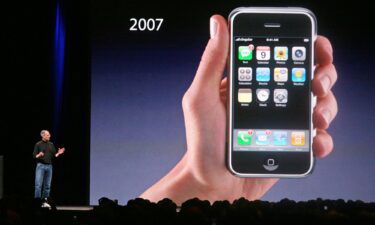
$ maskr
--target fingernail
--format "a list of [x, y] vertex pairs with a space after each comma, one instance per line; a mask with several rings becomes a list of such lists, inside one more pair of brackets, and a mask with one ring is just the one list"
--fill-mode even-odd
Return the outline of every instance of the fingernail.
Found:
[[325, 49], [327, 49], [330, 55], [331, 54], [332, 56], [333, 52], [333, 49], [331, 45], [326, 45]]
[[327, 76], [326, 74], [321, 80], [321, 83], [325, 93], [328, 92], [329, 89], [331, 85], [331, 81], [330, 80]]
[[210, 18], [210, 35], [211, 39], [215, 37], [217, 29], [217, 22], [212, 18]]
[[330, 123], [331, 119], [331, 112], [327, 109], [323, 109], [321, 112], [322, 115], [325, 120], [327, 125]]

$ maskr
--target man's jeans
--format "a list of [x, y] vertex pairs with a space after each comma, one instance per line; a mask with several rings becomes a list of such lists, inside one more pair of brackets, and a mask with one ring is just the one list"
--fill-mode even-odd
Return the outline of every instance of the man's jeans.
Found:
[[[37, 163], [35, 177], [35, 193], [34, 197], [37, 198], [48, 198], [50, 193], [52, 176], [52, 165], [50, 164]], [[42, 190], [42, 186], [43, 188], [43, 193]]]

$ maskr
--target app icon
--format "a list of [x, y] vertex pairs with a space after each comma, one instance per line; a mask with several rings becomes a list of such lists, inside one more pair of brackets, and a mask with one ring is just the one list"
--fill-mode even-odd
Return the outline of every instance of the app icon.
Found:
[[247, 46], [239, 46], [238, 59], [241, 60], [252, 60], [253, 51], [254, 49], [254, 45], [251, 45]]
[[265, 102], [269, 99], [269, 95], [270, 93], [269, 89], [257, 89], [256, 92], [257, 98], [260, 103], [264, 103]]
[[252, 90], [250, 89], [239, 89], [238, 92], [238, 102], [243, 103], [250, 103], [252, 100]]
[[285, 68], [276, 67], [274, 70], [274, 81], [279, 82], [286, 82], [288, 79], [288, 70], [289, 69]]
[[292, 132], [291, 135], [291, 144], [294, 146], [304, 146], [305, 144], [305, 132], [301, 131], [296, 131], [298, 132]]
[[270, 81], [270, 68], [264, 67], [258, 67], [256, 70], [256, 80], [259, 82], [266, 82]]
[[269, 145], [270, 136], [271, 132], [267, 130], [268, 131], [256, 131], [256, 144], [259, 145]]
[[274, 58], [275, 60], [286, 61], [288, 58], [288, 49], [289, 48], [285, 47], [277, 46], [279, 47], [275, 47], [274, 52]]
[[287, 103], [288, 99], [288, 93], [286, 89], [275, 89], [274, 92], [274, 102], [277, 103]]
[[305, 68], [293, 68], [292, 71], [292, 81], [295, 82], [305, 82], [306, 78], [306, 73]]
[[270, 58], [270, 47], [268, 46], [258, 46], [256, 49], [256, 56], [257, 60], [269, 60]]
[[292, 50], [292, 59], [298, 61], [304, 61], [306, 58], [306, 48], [302, 46], [303, 47], [293, 47]]
[[254, 132], [250, 130], [248, 131], [238, 131], [237, 136], [237, 144], [240, 145], [244, 146], [249, 145], [251, 145], [252, 139], [252, 132]]
[[239, 67], [238, 72], [238, 77], [239, 81], [251, 81], [252, 79], [252, 68], [250, 67]]
[[273, 144], [276, 146], [284, 146], [288, 145], [288, 140], [287, 131], [274, 131], [273, 134]]

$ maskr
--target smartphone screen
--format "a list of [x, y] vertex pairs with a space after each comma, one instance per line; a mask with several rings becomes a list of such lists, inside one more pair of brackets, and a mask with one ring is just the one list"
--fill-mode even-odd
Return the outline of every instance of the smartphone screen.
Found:
[[253, 13], [243, 12], [234, 16], [231, 21], [231, 77], [230, 82], [231, 102], [230, 106], [231, 114], [231, 162], [231, 166], [235, 173], [248, 175], [277, 174], [299, 175], [308, 172], [311, 167], [311, 137], [312, 133], [311, 112], [311, 84], [313, 45], [313, 21], [306, 14], [280, 13]]

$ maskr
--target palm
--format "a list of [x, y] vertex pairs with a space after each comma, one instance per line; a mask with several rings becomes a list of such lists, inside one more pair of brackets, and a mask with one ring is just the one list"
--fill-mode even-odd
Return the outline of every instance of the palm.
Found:
[[[251, 199], [255, 197], [257, 198], [263, 195], [277, 180], [269, 178], [240, 178], [235, 176], [228, 171], [225, 164], [226, 160], [225, 156], [226, 146], [225, 140], [226, 128], [226, 100], [227, 92], [226, 88], [227, 84], [226, 79], [222, 79], [219, 91], [212, 90], [208, 93], [204, 93], [193, 105], [198, 106], [191, 110], [187, 107], [184, 107], [185, 120], [200, 120], [193, 124], [198, 126], [191, 127], [187, 126], [187, 134], [189, 139], [194, 140], [193, 146], [195, 150], [192, 152], [188, 150], [187, 153], [194, 162], [196, 169], [207, 185], [215, 189], [218, 197], [222, 199], [237, 199], [240, 197], [245, 197]], [[196, 151], [197, 145], [200, 150]], [[200, 134], [196, 136], [192, 134]]]
[[[259, 198], [274, 184], [279, 180], [275, 178], [240, 178], [233, 175], [225, 168], [224, 169], [228, 175], [225, 176], [227, 180], [226, 179], [225, 183], [229, 184], [228, 190], [238, 190], [232, 194], [235, 196], [223, 196], [224, 199], [227, 199], [224, 197], [232, 197], [232, 199], [237, 199], [243, 197], [250, 199]], [[224, 111], [227, 112], [226, 108], [227, 104], [227, 80], [228, 79], [224, 78], [221, 83], [220, 94], [221, 104], [217, 104], [220, 108], [224, 108]], [[224, 114], [224, 117], [219, 120], [221, 121], [226, 121], [226, 114]], [[218, 155], [223, 156], [222, 151], [216, 151]], [[226, 152], [226, 148], [222, 150]]]
[[58, 148], [58, 153], [61, 154], [63, 154], [65, 150], [65, 148], [60, 148], [59, 150]]

